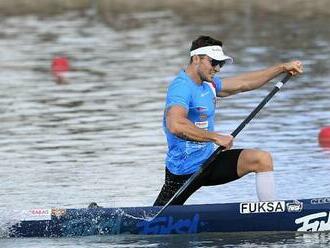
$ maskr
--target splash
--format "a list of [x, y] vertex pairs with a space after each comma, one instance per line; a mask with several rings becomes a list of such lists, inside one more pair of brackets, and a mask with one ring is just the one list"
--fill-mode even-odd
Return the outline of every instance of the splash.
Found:
[[10, 210], [0, 209], [0, 238], [9, 238], [12, 231], [12, 226], [20, 223], [21, 221], [24, 217], [24, 211], [20, 210]]

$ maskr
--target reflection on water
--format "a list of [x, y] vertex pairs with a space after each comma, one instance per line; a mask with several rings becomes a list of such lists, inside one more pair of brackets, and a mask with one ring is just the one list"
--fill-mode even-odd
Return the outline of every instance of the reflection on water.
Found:
[[[0, 19], [0, 67], [0, 120], [0, 181], [1, 209], [21, 209], [41, 207], [83, 207], [93, 200], [104, 206], [127, 206], [148, 205], [153, 202], [163, 182], [163, 163], [166, 150], [166, 145], [161, 126], [164, 99], [168, 82], [188, 60], [187, 52], [191, 40], [203, 33], [222, 38], [227, 53], [234, 57], [235, 63], [224, 68], [222, 73], [224, 77], [240, 72], [257, 69], [285, 60], [297, 58], [305, 63], [305, 74], [289, 82], [237, 138], [236, 147], [252, 147], [264, 149], [272, 152], [276, 167], [276, 173], [279, 195], [283, 198], [303, 198], [328, 196], [330, 189], [328, 177], [330, 154], [318, 147], [317, 140], [318, 131], [322, 126], [330, 125], [330, 114], [329, 31], [323, 21], [316, 19], [298, 23], [291, 19], [257, 16], [249, 16], [242, 26], [240, 19], [230, 19], [220, 24], [189, 25], [167, 11], [159, 18], [148, 14], [148, 19], [140, 14], [143, 25], [129, 30], [115, 30], [93, 19], [80, 17], [73, 13], [56, 17], [39, 19], [33, 16], [4, 18]], [[229, 133], [238, 125], [272, 88], [270, 83], [262, 89], [221, 100], [217, 117], [217, 129]], [[203, 189], [194, 195], [188, 203], [255, 201], [254, 176], [250, 175], [243, 179], [223, 186]], [[57, 55], [66, 55], [74, 69], [67, 74], [68, 84], [59, 85], [54, 82], [50, 69], [51, 59]], [[215, 246], [219, 243], [227, 244], [227, 238], [215, 234], [212, 238], [208, 236], [181, 237], [159, 238], [165, 244], [173, 239], [195, 246]], [[132, 243], [152, 246], [153, 239], [133, 239]], [[240, 246], [248, 245], [258, 241], [244, 242], [244, 238], [233, 236]], [[301, 238], [283, 239], [283, 243], [302, 243]], [[124, 237], [122, 243], [129, 244], [130, 238]], [[111, 244], [112, 237], [104, 241]], [[119, 243], [121, 238], [113, 238]], [[93, 240], [92, 246], [98, 243]]]

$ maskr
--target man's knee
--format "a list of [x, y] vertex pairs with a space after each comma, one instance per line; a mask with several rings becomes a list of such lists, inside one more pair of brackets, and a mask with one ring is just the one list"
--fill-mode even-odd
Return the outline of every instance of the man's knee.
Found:
[[239, 176], [242, 176], [250, 172], [261, 172], [272, 171], [273, 169], [273, 164], [271, 154], [268, 152], [260, 150], [251, 150], [249, 149], [242, 152], [238, 162], [238, 172]]
[[255, 168], [255, 172], [262, 172], [271, 171], [273, 170], [273, 166], [272, 157], [270, 153], [265, 151], [257, 151], [256, 157], [257, 157], [256, 161], [257, 165], [257, 168]]

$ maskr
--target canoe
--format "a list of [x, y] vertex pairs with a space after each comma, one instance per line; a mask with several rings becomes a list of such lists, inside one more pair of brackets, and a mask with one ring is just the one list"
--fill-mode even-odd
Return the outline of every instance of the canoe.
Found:
[[186, 234], [208, 232], [323, 232], [330, 231], [330, 197], [319, 198], [296, 200], [283, 200], [268, 202], [251, 202], [173, 206], [169, 206], [161, 215], [151, 221], [149, 217], [155, 215], [162, 207], [138, 207], [108, 208], [54, 209], [33, 209], [22, 212], [20, 221], [10, 227], [9, 237], [69, 237], [95, 235], [138, 234], [144, 235], [175, 234]]

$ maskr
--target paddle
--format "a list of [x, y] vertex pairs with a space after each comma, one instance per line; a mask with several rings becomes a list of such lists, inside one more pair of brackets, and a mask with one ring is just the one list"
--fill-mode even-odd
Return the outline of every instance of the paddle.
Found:
[[[185, 183], [163, 207], [152, 217], [148, 219], [148, 221], [152, 221], [153, 220], [161, 214], [169, 205], [173, 205], [178, 197], [187, 191], [187, 190], [198, 177], [210, 167], [210, 165], [219, 154], [223, 151], [224, 147], [220, 146], [221, 147], [218, 147], [204, 163], [197, 172], [194, 173]], [[291, 77], [292, 75], [288, 73], [282, 80], [275, 85], [273, 89], [246, 118], [231, 134], [235, 138], [239, 133], [256, 115], [267, 103], [281, 88]]]

